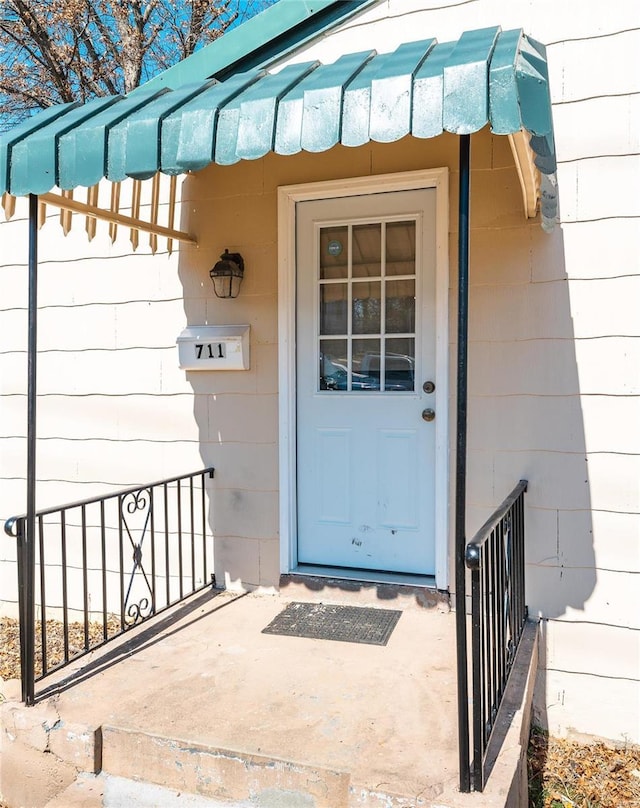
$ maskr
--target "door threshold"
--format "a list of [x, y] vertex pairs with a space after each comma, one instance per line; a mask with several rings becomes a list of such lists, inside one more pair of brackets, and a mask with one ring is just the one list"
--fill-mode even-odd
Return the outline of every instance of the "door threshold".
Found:
[[403, 609], [416, 608], [450, 612], [449, 592], [436, 589], [434, 576], [311, 565], [299, 565], [289, 573], [281, 575], [279, 592], [287, 599], [328, 603], [348, 603], [352, 605], [383, 606]]
[[426, 588], [436, 590], [435, 576], [408, 573], [386, 572], [382, 571], [302, 564], [289, 571], [291, 576], [306, 576], [373, 583], [383, 583], [404, 586]]

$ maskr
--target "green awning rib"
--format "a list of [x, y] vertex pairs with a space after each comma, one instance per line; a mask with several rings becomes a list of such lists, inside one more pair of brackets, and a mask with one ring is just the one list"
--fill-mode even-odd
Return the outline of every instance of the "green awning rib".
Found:
[[55, 186], [65, 189], [96, 184], [102, 177], [115, 181], [130, 177], [145, 179], [160, 171], [171, 175], [199, 169], [213, 162], [227, 166], [243, 159], [257, 159], [272, 151], [284, 155], [326, 151], [338, 143], [356, 147], [369, 141], [392, 142], [410, 134], [418, 138], [432, 138], [442, 133], [471, 134], [488, 125], [495, 134], [506, 135], [528, 131], [537, 169], [550, 180], [543, 182], [542, 216], [547, 220], [556, 217], [555, 173], [556, 164], [545, 48], [518, 30], [503, 31], [497, 27], [466, 32], [455, 42], [439, 44], [433, 38], [402, 44], [394, 53], [378, 54], [374, 51], [344, 55], [333, 64], [307, 63], [290, 65], [278, 71], [256, 70], [235, 74], [221, 83], [214, 80], [168, 89], [97, 99], [83, 106], [70, 104], [48, 109], [0, 136], [0, 191], [18, 195], [45, 193]]

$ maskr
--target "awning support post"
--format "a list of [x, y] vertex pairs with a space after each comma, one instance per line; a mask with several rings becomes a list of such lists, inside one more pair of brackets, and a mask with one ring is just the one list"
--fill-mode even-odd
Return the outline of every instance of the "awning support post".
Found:
[[455, 512], [455, 594], [458, 698], [458, 723], [460, 792], [470, 792], [470, 779], [467, 651], [466, 600], [466, 569], [465, 565], [466, 533], [466, 459], [467, 425], [467, 372], [469, 273], [469, 219], [470, 197], [470, 135], [462, 135], [460, 139], [459, 156], [459, 224], [458, 247], [458, 318], [457, 341], [457, 414]]
[[36, 437], [37, 357], [37, 281], [38, 259], [38, 196], [31, 194], [29, 200], [28, 319], [28, 383], [27, 406], [27, 493], [26, 530], [24, 538], [21, 588], [22, 602], [20, 627], [22, 654], [22, 697], [25, 704], [34, 705], [35, 651], [35, 596], [36, 488]]

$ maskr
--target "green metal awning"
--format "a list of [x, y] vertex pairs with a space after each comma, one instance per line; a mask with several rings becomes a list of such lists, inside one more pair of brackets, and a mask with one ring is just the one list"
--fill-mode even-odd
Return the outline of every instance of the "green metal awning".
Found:
[[130, 95], [99, 98], [88, 103], [60, 105], [41, 112], [0, 137], [0, 191], [18, 195], [46, 193], [55, 186], [65, 190], [93, 185], [101, 180], [147, 179], [159, 171], [170, 175], [199, 170], [213, 162], [227, 166], [243, 159], [257, 159], [271, 151], [284, 155], [326, 151], [339, 143], [353, 148], [371, 141], [392, 142], [410, 134], [418, 138], [433, 138], [444, 132], [467, 135], [488, 126], [497, 135], [528, 134], [530, 162], [541, 172], [540, 197], [543, 222], [556, 219], [555, 153], [545, 48], [518, 30], [503, 31], [497, 27], [465, 32], [457, 41], [439, 44], [434, 38], [403, 44], [394, 52], [382, 55], [372, 51], [344, 55], [331, 65], [312, 62], [238, 73], [221, 82], [213, 79], [172, 89], [138, 90]]

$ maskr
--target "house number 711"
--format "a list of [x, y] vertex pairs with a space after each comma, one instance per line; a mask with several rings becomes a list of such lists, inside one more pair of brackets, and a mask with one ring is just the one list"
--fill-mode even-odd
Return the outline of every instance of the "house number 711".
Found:
[[[204, 344], [195, 344], [196, 354], [196, 359], [207, 358], [224, 358], [225, 356], [223, 345], [222, 343], [213, 344], [209, 343]], [[203, 358], [203, 352], [206, 348], [206, 351]]]

